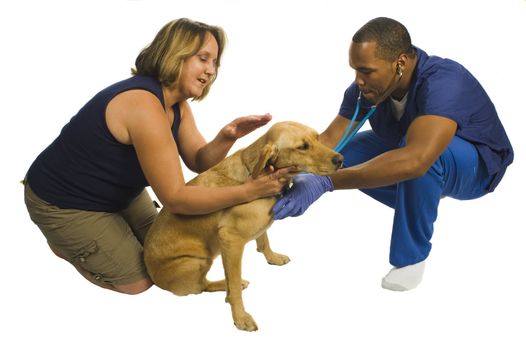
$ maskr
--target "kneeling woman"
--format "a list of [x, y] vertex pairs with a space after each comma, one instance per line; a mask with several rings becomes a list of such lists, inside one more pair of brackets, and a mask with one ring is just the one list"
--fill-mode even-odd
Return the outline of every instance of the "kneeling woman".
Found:
[[277, 179], [290, 169], [278, 170], [276, 176], [262, 176], [238, 186], [218, 188], [207, 188], [185, 185], [180, 157], [191, 171], [202, 172], [222, 160], [236, 140], [270, 121], [271, 115], [256, 115], [238, 118], [221, 129], [213, 141], [207, 143], [197, 128], [188, 99], [202, 100], [216, 78], [225, 42], [225, 34], [221, 28], [182, 18], [168, 23], [161, 29], [152, 42], [137, 57], [131, 78], [116, 83], [99, 92], [65, 125], [60, 134], [35, 160], [28, 171], [25, 183], [25, 201], [31, 218], [44, 234], [50, 247], [55, 254], [73, 264], [84, 277], [99, 286], [127, 294], [136, 294], [146, 290], [152, 285], [143, 264], [142, 245], [147, 231], [157, 214], [157, 210], [144, 187], [150, 186], [163, 205], [174, 213], [191, 214], [204, 214], [248, 201], [278, 193], [282, 185]]

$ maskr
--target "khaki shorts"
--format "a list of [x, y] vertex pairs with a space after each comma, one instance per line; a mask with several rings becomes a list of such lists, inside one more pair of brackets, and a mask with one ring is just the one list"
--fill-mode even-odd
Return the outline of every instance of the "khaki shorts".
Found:
[[72, 209], [61, 209], [39, 198], [26, 183], [25, 188], [25, 202], [32, 221], [39, 227], [53, 250], [74, 265], [92, 273], [95, 279], [114, 285], [120, 285], [133, 283], [148, 277], [144, 263], [142, 245], [147, 232], [157, 214], [157, 210], [146, 190], [141, 193], [130, 205], [127, 209], [117, 213], [97, 212]]

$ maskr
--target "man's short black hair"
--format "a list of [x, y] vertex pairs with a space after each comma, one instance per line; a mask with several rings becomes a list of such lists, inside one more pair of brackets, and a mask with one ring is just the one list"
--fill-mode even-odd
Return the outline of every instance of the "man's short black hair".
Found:
[[358, 30], [354, 35], [352, 39], [354, 43], [377, 42], [376, 57], [382, 59], [392, 61], [396, 60], [400, 54], [405, 53], [411, 57], [414, 57], [415, 51], [412, 45], [410, 34], [404, 25], [393, 19], [385, 17], [379, 17], [369, 21]]

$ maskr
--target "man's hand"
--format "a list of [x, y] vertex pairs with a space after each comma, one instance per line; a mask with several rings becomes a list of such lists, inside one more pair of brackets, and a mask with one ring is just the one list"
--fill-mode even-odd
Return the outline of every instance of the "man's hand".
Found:
[[277, 201], [273, 208], [274, 219], [277, 220], [283, 219], [290, 216], [294, 216], [294, 217], [302, 215], [308, 207], [320, 197], [324, 193], [328, 191], [333, 191], [334, 187], [331, 178], [327, 176], [322, 176], [311, 174], [301, 174], [294, 177], [293, 186], [286, 192], [282, 198]]

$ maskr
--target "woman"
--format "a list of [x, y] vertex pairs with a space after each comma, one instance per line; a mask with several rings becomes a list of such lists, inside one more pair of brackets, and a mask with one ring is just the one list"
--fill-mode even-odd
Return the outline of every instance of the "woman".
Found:
[[282, 187], [279, 178], [291, 169], [281, 169], [238, 186], [219, 188], [186, 187], [179, 156], [192, 171], [201, 172], [222, 161], [236, 140], [270, 121], [271, 115], [248, 116], [236, 119], [221, 130], [213, 141], [207, 143], [197, 129], [188, 99], [202, 100], [207, 94], [216, 77], [225, 42], [223, 29], [182, 18], [166, 24], [158, 33], [151, 44], [140, 53], [132, 70], [133, 77], [110, 86], [93, 97], [63, 129], [57, 139], [40, 154], [30, 167], [25, 182], [25, 201], [31, 218], [44, 234], [52, 251], [57, 255], [73, 264], [82, 275], [96, 285], [126, 294], [136, 294], [146, 290], [152, 285], [143, 264], [142, 245], [146, 233], [158, 212], [144, 187], [149, 185], [163, 205], [174, 213], [189, 214], [204, 214], [248, 201], [278, 193]]

